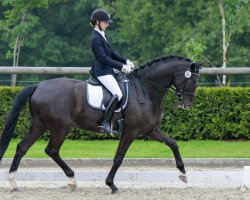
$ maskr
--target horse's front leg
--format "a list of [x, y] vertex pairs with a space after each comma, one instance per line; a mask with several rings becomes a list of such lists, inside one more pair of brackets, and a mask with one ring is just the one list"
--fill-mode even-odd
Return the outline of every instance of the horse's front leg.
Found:
[[106, 185], [107, 185], [111, 188], [112, 192], [112, 194], [116, 193], [118, 190], [119, 189], [115, 186], [113, 181], [116, 173], [118, 169], [122, 163], [123, 159], [124, 159], [125, 155], [131, 144], [134, 140], [135, 137], [131, 135], [122, 135], [121, 140], [120, 138], [119, 146], [118, 146], [116, 154], [114, 158], [113, 165], [107, 177], [106, 181]]
[[186, 183], [187, 183], [186, 171], [185, 170], [184, 164], [181, 157], [179, 150], [179, 148], [175, 140], [169, 137], [163, 133], [160, 129], [156, 128], [151, 131], [152, 132], [147, 133], [147, 136], [151, 137], [151, 138], [160, 142], [164, 142], [166, 145], [170, 147], [174, 155], [176, 161], [176, 165], [178, 169], [179, 169], [181, 173], [179, 177], [180, 179]]

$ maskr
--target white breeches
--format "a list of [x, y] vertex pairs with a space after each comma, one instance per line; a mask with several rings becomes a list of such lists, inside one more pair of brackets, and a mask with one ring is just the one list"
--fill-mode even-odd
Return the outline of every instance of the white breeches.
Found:
[[101, 76], [97, 77], [100, 82], [114, 95], [116, 94], [118, 97], [119, 102], [123, 96], [120, 88], [116, 80], [113, 76], [114, 75], [103, 75], [105, 76]]

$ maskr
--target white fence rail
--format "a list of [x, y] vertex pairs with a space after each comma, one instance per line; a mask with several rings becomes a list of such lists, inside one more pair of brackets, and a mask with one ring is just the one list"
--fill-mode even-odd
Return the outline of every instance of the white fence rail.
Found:
[[[12, 67], [0, 66], [0, 74], [65, 74], [63, 75], [69, 74], [73, 75], [80, 74], [89, 74], [90, 67]], [[229, 68], [202, 68], [200, 71], [201, 74], [214, 75], [220, 75], [239, 74], [246, 74], [244, 75], [250, 74], [250, 67], [231, 67]]]
[[90, 67], [1, 67], [0, 65], [0, 74], [65, 74], [63, 75], [70, 74], [74, 75], [77, 74], [89, 74]]

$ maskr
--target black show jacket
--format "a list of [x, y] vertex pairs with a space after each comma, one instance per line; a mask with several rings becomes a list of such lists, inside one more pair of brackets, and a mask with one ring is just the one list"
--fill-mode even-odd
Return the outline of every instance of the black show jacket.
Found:
[[103, 37], [98, 31], [94, 30], [92, 34], [91, 41], [91, 47], [95, 58], [95, 62], [94, 69], [92, 69], [92, 72], [94, 72], [96, 77], [110, 74], [114, 75], [114, 73], [113, 68], [118, 69], [120, 72], [124, 63], [125, 65], [126, 63], [127, 58], [121, 56], [113, 51], [111, 47]]

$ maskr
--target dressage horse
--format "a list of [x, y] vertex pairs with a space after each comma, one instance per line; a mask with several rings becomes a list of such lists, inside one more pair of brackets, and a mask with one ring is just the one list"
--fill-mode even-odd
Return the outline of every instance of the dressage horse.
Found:
[[[80, 128], [91, 131], [99, 132], [99, 125], [103, 115], [100, 111], [89, 106], [86, 97], [86, 82], [82, 81], [65, 78], [58, 78], [56, 79], [46, 80], [34, 85], [29, 86], [20, 91], [16, 97], [10, 111], [7, 116], [0, 140], [0, 162], [9, 144], [18, 120], [19, 115], [27, 100], [29, 99], [29, 108], [31, 119], [30, 128], [21, 141], [17, 146], [16, 153], [9, 171], [8, 179], [11, 185], [13, 191], [17, 189], [15, 179], [15, 175], [21, 160], [28, 150], [42, 135], [47, 129], [50, 133], [50, 139], [45, 151], [62, 169], [69, 178], [69, 185], [72, 189], [76, 189], [76, 182], [73, 171], [63, 160], [59, 154], [60, 148], [69, 132], [70, 127], [77, 125]], [[176, 90], [176, 95], [179, 100], [179, 107], [183, 108], [187, 108], [191, 107], [195, 95], [195, 91], [199, 74], [199, 69], [202, 63], [195, 63], [188, 59], [176, 56], [169, 56], [155, 59], [140, 67], [128, 76], [129, 82], [129, 101], [127, 107], [123, 110], [124, 128], [119, 143], [116, 154], [113, 161], [113, 165], [106, 180], [106, 184], [110, 187], [113, 193], [117, 192], [118, 190], [113, 181], [116, 173], [122, 162], [129, 147], [138, 135], [144, 135], [163, 143], [170, 147], [173, 152], [176, 161], [176, 165], [181, 173], [180, 178], [185, 182], [187, 181], [185, 168], [176, 142], [157, 128], [161, 121], [161, 117], [163, 109], [163, 100], [170, 87]], [[138, 101], [139, 98], [143, 99], [143, 102]]]

